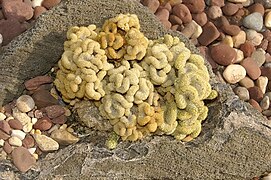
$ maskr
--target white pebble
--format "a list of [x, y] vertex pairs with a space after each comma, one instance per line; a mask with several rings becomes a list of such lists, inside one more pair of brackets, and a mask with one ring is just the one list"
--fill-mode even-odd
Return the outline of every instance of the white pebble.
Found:
[[32, 0], [32, 7], [35, 8], [37, 6], [41, 6], [43, 1], [44, 0]]
[[243, 51], [240, 50], [235, 48], [233, 49], [235, 50], [237, 54], [237, 59], [236, 57], [235, 63], [239, 63], [244, 59], [244, 55]]
[[26, 133], [20, 130], [12, 130], [11, 133], [12, 138], [13, 137], [17, 137], [21, 140], [23, 140], [25, 138], [26, 134]]
[[28, 151], [32, 154], [34, 154], [36, 150], [36, 148], [34, 146], [33, 148], [29, 148]]
[[33, 128], [33, 124], [31, 122], [26, 124], [23, 126], [23, 131], [27, 133], [29, 133]]
[[6, 142], [2, 139], [0, 139], [0, 147], [4, 146], [4, 142]]
[[243, 79], [246, 75], [246, 71], [244, 67], [240, 65], [236, 64], [232, 64], [228, 66], [224, 69], [223, 76], [228, 83], [234, 84], [238, 82]]
[[267, 28], [270, 28], [271, 26], [271, 11], [269, 11], [265, 16], [265, 22], [264, 23]]
[[5, 120], [6, 119], [6, 115], [5, 114], [0, 112], [0, 121]]
[[7, 122], [15, 118], [11, 116], [5, 119], [6, 122], [7, 120]]
[[19, 120], [22, 124], [23, 125], [24, 125], [31, 122], [31, 118], [25, 113], [20, 112], [18, 108], [15, 107], [13, 110], [13, 117]]
[[10, 145], [15, 146], [19, 146], [17, 147], [22, 146], [22, 142], [18, 137], [14, 136], [10, 137], [8, 141]]
[[260, 76], [256, 81], [256, 86], [258, 86], [261, 90], [264, 95], [265, 93], [267, 88], [268, 82], [268, 78], [265, 76]]
[[26, 113], [24, 112], [28, 112], [30, 111], [35, 107], [35, 103], [32, 97], [28, 95], [23, 95], [19, 97], [16, 101], [16, 105], [17, 107], [20, 111]]
[[33, 125], [39, 120], [36, 118], [32, 118], [31, 121]]

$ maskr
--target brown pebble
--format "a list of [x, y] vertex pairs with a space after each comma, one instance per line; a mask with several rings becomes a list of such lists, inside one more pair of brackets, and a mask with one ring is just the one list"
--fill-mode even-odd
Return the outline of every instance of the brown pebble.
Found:
[[177, 31], [177, 30], [179, 27], [180, 26], [176, 24], [176, 25], [171, 26], [171, 30], [173, 31]]
[[52, 83], [52, 78], [49, 76], [38, 76], [36, 77], [35, 77], [31, 79], [26, 81], [24, 84], [27, 90], [34, 90], [38, 88], [40, 86], [44, 84]]
[[245, 68], [248, 75], [251, 79], [255, 80], [261, 75], [261, 71], [257, 63], [252, 58], [248, 57], [244, 59], [240, 64]]
[[34, 147], [35, 145], [35, 141], [33, 137], [31, 135], [27, 134], [26, 136], [22, 141], [23, 146], [28, 149]]
[[147, 6], [152, 13], [155, 13], [159, 7], [160, 4], [158, 0], [143, 0], [141, 3], [145, 6]]
[[4, 120], [0, 121], [0, 129], [5, 132], [5, 133], [10, 134], [12, 129], [11, 128], [8, 122]]
[[170, 21], [172, 25], [181, 25], [182, 23], [182, 21], [178, 16], [174, 15], [170, 15], [169, 17], [169, 21]]
[[266, 76], [270, 82], [271, 78], [271, 67], [265, 67], [263, 66], [259, 69], [261, 69], [261, 74], [262, 76]]
[[60, 3], [61, 0], [43, 0], [42, 5], [43, 6], [48, 9], [50, 9]]
[[22, 124], [19, 120], [15, 119], [12, 119], [8, 121], [8, 123], [12, 129], [22, 130], [23, 129], [23, 125]]
[[260, 106], [258, 102], [253, 99], [250, 99], [248, 102], [252, 105], [254, 109], [259, 110], [257, 111], [262, 112], [262, 108]]
[[34, 117], [40, 119], [38, 118], [42, 118], [44, 116], [42, 111], [40, 110], [35, 110], [34, 113]]
[[201, 26], [203, 26], [207, 23], [208, 19], [206, 13], [204, 12], [196, 14], [192, 14], [192, 17], [195, 22]]
[[210, 3], [207, 5], [212, 6], [217, 6], [222, 7], [226, 4], [224, 4], [224, 0], [209, 0], [208, 2]]
[[53, 119], [52, 120], [53, 123], [56, 124], [62, 124], [66, 123], [67, 119], [68, 118], [64, 115], [62, 115]]
[[225, 6], [222, 7], [222, 9], [223, 13], [227, 16], [231, 16], [235, 14], [239, 9], [239, 6], [237, 4], [231, 3], [226, 3]]
[[8, 154], [10, 154], [12, 152], [13, 148], [12, 147], [8, 142], [9, 141], [5, 141], [4, 143], [3, 150]]
[[65, 109], [60, 105], [54, 105], [46, 107], [45, 106], [45, 111], [48, 117], [51, 119], [58, 117], [64, 114], [65, 114]]
[[220, 16], [222, 17], [217, 18], [215, 22], [216, 27], [221, 28], [223, 27], [221, 26], [225, 26], [230, 25], [228, 19], [224, 16]]
[[268, 41], [265, 39], [264, 38], [259, 46], [256, 47], [258, 48], [262, 48], [265, 52], [267, 50], [268, 46]]
[[188, 8], [183, 4], [178, 4], [174, 6], [172, 10], [173, 15], [175, 15], [181, 19], [183, 23], [188, 23], [192, 21], [192, 16]]
[[47, 9], [45, 7], [41, 6], [36, 6], [34, 10], [34, 17], [33, 15], [34, 19], [36, 19], [43, 13], [47, 11]]
[[185, 4], [187, 6], [191, 13], [199, 13], [203, 12], [205, 8], [205, 4], [204, 0], [196, 0], [198, 1], [192, 0], [183, 0], [183, 4]]
[[34, 94], [32, 96], [33, 100], [34, 98], [35, 103], [38, 108], [38, 109], [49, 106], [53, 105], [58, 104], [58, 100], [53, 97], [50, 93], [49, 91], [45, 90], [41, 90], [34, 92]]
[[222, 30], [227, 34], [233, 36], [235, 36], [239, 34], [241, 30], [240, 27], [239, 27], [236, 25], [224, 25], [223, 27], [222, 25]]
[[42, 131], [44, 131], [49, 130], [52, 126], [52, 121], [46, 116], [45, 116], [41, 118], [37, 120], [38, 121], [34, 124], [33, 128], [35, 129], [38, 129]]
[[9, 135], [0, 129], [0, 139], [6, 140], [5, 141], [9, 139], [10, 135]]
[[157, 18], [161, 21], [164, 20], [168, 20], [169, 18], [169, 11], [168, 10], [163, 8], [164, 9], [158, 9], [158, 10], [155, 14]]
[[271, 41], [269, 41], [268, 44], [266, 51], [267, 53], [271, 54]]
[[203, 28], [203, 30], [202, 34], [198, 37], [198, 40], [201, 45], [206, 46], [210, 44], [218, 38], [220, 34], [216, 27], [215, 26], [212, 22], [208, 22], [203, 26], [202, 30]]
[[227, 44], [222, 43], [215, 46], [211, 47], [211, 56], [214, 61], [221, 65], [222, 65], [226, 66], [231, 64], [236, 60], [237, 54], [235, 50]]
[[262, 33], [262, 34], [265, 40], [266, 39], [267, 41], [271, 41], [271, 31], [268, 29], [263, 32]]
[[168, 31], [171, 27], [173, 25], [167, 20], [161, 20], [161, 22]]
[[241, 44], [239, 49], [242, 51], [243, 51], [244, 55], [244, 57], [250, 57], [255, 50], [255, 48], [253, 44], [249, 41], [244, 42], [246, 43]]
[[248, 88], [250, 98], [256, 100], [254, 101], [260, 102], [263, 98], [263, 93], [259, 87], [255, 86], [254, 87]]
[[218, 68], [218, 64], [213, 60], [210, 54], [209, 48], [205, 46], [199, 46], [198, 48], [200, 52], [210, 64], [212, 67], [212, 69], [216, 69]]
[[29, 151], [24, 147], [16, 147], [12, 152], [12, 154], [11, 154], [14, 165], [22, 172], [25, 172], [29, 170], [36, 162], [35, 158], [31, 155]]
[[172, 10], [172, 7], [170, 3], [168, 2], [164, 5], [160, 6], [160, 8], [164, 8], [167, 9], [171, 14]]
[[264, 15], [265, 11], [264, 6], [263, 5], [259, 3], [256, 3], [248, 7], [249, 12], [252, 13], [257, 12], [261, 14], [262, 15]]

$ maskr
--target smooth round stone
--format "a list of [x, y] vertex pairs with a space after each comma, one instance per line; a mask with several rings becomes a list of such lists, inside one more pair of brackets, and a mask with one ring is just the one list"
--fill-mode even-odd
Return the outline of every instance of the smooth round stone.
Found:
[[15, 119], [12, 119], [8, 121], [9, 124], [12, 129], [16, 129], [20, 130], [23, 129], [23, 125], [22, 124], [19, 120]]
[[5, 120], [6, 119], [6, 115], [5, 114], [0, 112], [0, 121]]
[[28, 135], [30, 134], [26, 135], [26, 137], [22, 140], [23, 146], [27, 148], [27, 149], [30, 148], [34, 147], [35, 146], [35, 142], [34, 138], [30, 135]]
[[147, 6], [152, 13], [155, 13], [159, 7], [160, 4], [158, 0], [144, 0], [142, 1], [141, 1], [144, 6]]
[[271, 110], [264, 110], [262, 113], [263, 115], [268, 117], [271, 116]]
[[10, 145], [15, 146], [19, 146], [17, 147], [22, 146], [22, 140], [15, 136], [11, 136], [13, 137], [10, 137], [8, 141]]
[[31, 122], [31, 118], [25, 113], [21, 112], [19, 109], [15, 107], [13, 110], [13, 117], [21, 122], [22, 125], [24, 125], [30, 122]]
[[254, 2], [254, 0], [247, 0], [241, 4], [245, 7], [247, 7], [253, 4]]
[[255, 30], [256, 31], [261, 31], [261, 30], [263, 26], [263, 18], [262, 14], [258, 12], [253, 12], [255, 13], [252, 13], [247, 16], [243, 19], [243, 24], [246, 28]]
[[261, 71], [257, 64], [252, 58], [248, 57], [246, 58], [240, 63], [245, 69], [248, 75], [251, 79], [255, 80], [261, 75]]
[[238, 49], [234, 48], [235, 52], [236, 50], [237, 55], [236, 59], [234, 63], [239, 63], [244, 59], [244, 55], [243, 51], [242, 51]]
[[222, 43], [229, 45], [231, 47], [233, 47], [233, 40], [231, 36], [227, 35], [226, 35], [224, 39], [223, 37]]
[[47, 136], [39, 134], [34, 134], [33, 136], [36, 141], [36, 142], [41, 150], [42, 151], [46, 152], [49, 151], [54, 151], [59, 149], [59, 145], [58, 142], [57, 142], [51, 138]]
[[17, 99], [16, 104], [17, 107], [20, 111], [26, 113], [24, 112], [28, 112], [30, 111], [35, 107], [35, 103], [32, 97], [28, 95], [23, 95], [21, 96]]
[[247, 101], [251, 98], [249, 96], [249, 92], [245, 87], [241, 87], [239, 86], [235, 88], [234, 91], [237, 96], [242, 100]]
[[271, 98], [271, 92], [268, 92], [264, 94], [264, 96], [268, 96], [270, 100]]
[[265, 22], [264, 23], [267, 28], [270, 28], [271, 26], [271, 11], [269, 11], [265, 16]]
[[254, 109], [259, 110], [257, 111], [262, 112], [261, 106], [260, 106], [258, 102], [253, 99], [250, 99], [248, 102], [252, 105]]
[[33, 128], [33, 124], [31, 122], [26, 124], [23, 126], [23, 131], [27, 133], [29, 133]]
[[76, 137], [65, 129], [56, 129], [58, 130], [54, 130], [51, 134], [50, 137], [56, 141], [61, 145], [68, 145], [73, 144], [79, 141], [79, 138]]
[[226, 44], [221, 43], [221, 44], [216, 45], [211, 48], [211, 56], [216, 63], [217, 61], [217, 63], [225, 66], [231, 64], [236, 60], [237, 54], [235, 50], [233, 48]]
[[239, 49], [242, 51], [243, 51], [244, 57], [250, 57], [255, 50], [255, 48], [253, 44], [249, 41], [246, 41], [246, 42], [240, 45]]
[[264, 110], [265, 110], [269, 109], [270, 101], [270, 100], [268, 96], [264, 96], [264, 97], [260, 103], [261, 108]]
[[250, 29], [249, 28], [246, 32], [247, 40], [251, 42], [254, 46], [256, 46], [260, 45], [263, 39], [263, 35], [261, 33], [257, 33], [257, 31]]
[[223, 14], [221, 8], [218, 6], [212, 6], [208, 8], [207, 14], [209, 18], [215, 20], [213, 19], [217, 19], [217, 18], [222, 16]]
[[265, 54], [267, 53], [262, 49], [260, 48], [258, 49], [252, 53], [251, 58], [257, 63], [258, 67], [261, 67], [265, 62], [266, 58]]
[[261, 90], [263, 93], [264, 94], [265, 94], [268, 83], [268, 78], [264, 76], [260, 76], [256, 81], [256, 86], [258, 86]]
[[259, 87], [255, 86], [254, 87], [248, 88], [249, 94], [250, 94], [250, 98], [256, 100], [254, 101], [260, 102], [263, 98], [263, 94]]
[[20, 130], [12, 130], [11, 133], [12, 138], [13, 137], [17, 137], [21, 140], [23, 140], [25, 138], [26, 134], [26, 133]]
[[228, 66], [227, 66], [224, 71], [223, 74], [224, 79], [229, 83], [232, 84], [234, 84], [238, 82], [243, 79], [246, 75], [246, 71], [245, 68], [240, 65], [236, 64], [232, 64]]
[[232, 37], [233, 41], [233, 45], [235, 48], [239, 48], [241, 44], [245, 43], [246, 39], [246, 32], [241, 30], [237, 35], [233, 36]]
[[35, 159], [27, 149], [23, 147], [17, 147], [19, 148], [15, 148], [12, 152], [12, 159], [15, 166], [22, 172], [27, 172], [36, 162], [36, 160]]

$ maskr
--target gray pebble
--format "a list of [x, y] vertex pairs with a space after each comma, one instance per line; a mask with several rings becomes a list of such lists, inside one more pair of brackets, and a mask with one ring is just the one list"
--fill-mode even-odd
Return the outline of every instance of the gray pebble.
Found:
[[255, 3], [259, 3], [263, 4], [263, 5], [266, 9], [271, 8], [271, 0], [256, 0]]
[[234, 91], [237, 96], [242, 100], [247, 101], [250, 99], [249, 95], [249, 91], [244, 87], [239, 86], [235, 88]]
[[243, 24], [246, 28], [251, 29], [258, 31], [262, 31], [261, 30], [263, 26], [263, 17], [260, 13], [256, 12], [252, 13], [247, 16], [243, 19]]

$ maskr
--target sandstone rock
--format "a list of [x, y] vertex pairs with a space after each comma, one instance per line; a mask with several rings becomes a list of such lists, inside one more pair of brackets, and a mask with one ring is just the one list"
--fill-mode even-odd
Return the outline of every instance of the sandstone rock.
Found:
[[[31, 122], [28, 123], [23, 126], [23, 131], [27, 133], [29, 133], [33, 128], [33, 123]], [[31, 120], [32, 122], [32, 119]]]
[[79, 141], [79, 138], [76, 137], [72, 134], [66, 130], [64, 129], [57, 129], [59, 130], [55, 130], [51, 133], [50, 137], [56, 141], [61, 145], [68, 145], [73, 144]]
[[32, 2], [32, 5], [33, 9], [34, 8], [38, 6], [42, 6], [42, 4], [43, 0], [32, 0], [31, 4]]
[[67, 117], [65, 115], [61, 115], [57, 117], [52, 119], [51, 121], [55, 124], [63, 124], [67, 121]]
[[176, 25], [181, 25], [182, 23], [182, 21], [178, 16], [174, 15], [170, 15], [169, 18], [169, 22], [170, 20], [171, 24]]
[[268, 46], [268, 40], [267, 39], [263, 39], [261, 43], [258, 47], [259, 48], [265, 51], [267, 50]]
[[52, 121], [47, 117], [45, 116], [39, 119], [38, 120], [34, 125], [33, 127], [34, 129], [38, 129], [42, 131], [44, 131], [49, 130], [52, 126]]
[[15, 129], [22, 130], [23, 126], [21, 122], [19, 120], [15, 119], [12, 119], [8, 121], [9, 124], [12, 129]]
[[219, 32], [215, 26], [212, 22], [207, 22], [203, 27], [203, 33], [199, 36], [198, 40], [200, 44], [206, 46], [210, 44], [219, 37], [220, 33]]
[[225, 5], [224, 2], [224, 0], [207, 0], [205, 1], [208, 6], [213, 6], [213, 5], [217, 6], [222, 7]]
[[226, 44], [221, 43], [221, 44], [216, 45], [212, 47], [211, 48], [211, 55], [212, 59], [218, 63], [218, 64], [225, 65], [225, 66], [231, 64], [236, 60], [237, 54], [235, 50], [233, 48]]
[[14, 164], [21, 172], [25, 172], [29, 170], [36, 162], [35, 158], [31, 155], [27, 149], [23, 147], [16, 147], [12, 152], [12, 159]]
[[0, 139], [7, 140], [10, 136], [6, 133], [0, 129]]
[[162, 9], [158, 9], [155, 14], [157, 18], [161, 21], [164, 20], [168, 20], [169, 18], [169, 11], [167, 9], [163, 8]]
[[51, 138], [47, 136], [38, 134], [34, 134], [34, 139], [35, 139], [38, 146], [43, 152], [54, 151], [59, 149], [59, 145], [56, 141]]
[[222, 26], [223, 31], [227, 34], [232, 35], [230, 36], [235, 36], [239, 34], [241, 30], [237, 25], [226, 25]]
[[160, 4], [158, 0], [143, 0], [142, 3], [143, 5], [148, 7], [151, 11], [153, 13], [155, 13], [158, 8]]
[[190, 23], [186, 24], [186, 25], [182, 31], [181, 32], [188, 38], [194, 39], [198, 38], [201, 34], [202, 33], [202, 29], [196, 22], [192, 20]]
[[262, 76], [266, 76], [270, 82], [271, 78], [271, 67], [262, 67], [260, 68], [261, 70], [261, 74]]
[[267, 28], [270, 28], [271, 26], [271, 11], [267, 12], [267, 14], [265, 16], [264, 23]]
[[181, 4], [178, 4], [174, 6], [172, 10], [172, 13], [181, 19], [183, 23], [188, 23], [192, 21], [192, 16], [189, 10], [185, 5]]
[[[269, 41], [271, 41], [271, 31], [268, 29], [267, 29], [263, 32], [262, 33], [262, 34], [264, 38], [265, 39]], [[271, 13], [270, 14], [271, 16]]]
[[35, 103], [32, 97], [28, 95], [23, 95], [19, 97], [16, 101], [16, 105], [19, 110], [24, 113], [27, 112], [31, 111], [35, 106]]
[[243, 79], [246, 75], [246, 71], [245, 68], [240, 65], [236, 64], [232, 64], [228, 66], [224, 69], [223, 76], [228, 83], [233, 84], [237, 83], [238, 82]]
[[[231, 36], [227, 35], [226, 35], [221, 42], [222, 43], [223, 43], [230, 46], [231, 47], [233, 47], [233, 40]], [[236, 50], [235, 49], [235, 51], [236, 51]]]
[[235, 52], [236, 50], [237, 55], [236, 60], [235, 59], [234, 63], [239, 63], [244, 59], [244, 55], [243, 51], [242, 51], [238, 49], [234, 48]]
[[248, 75], [251, 79], [255, 80], [261, 75], [261, 71], [258, 65], [257, 64], [252, 58], [248, 57], [244, 59], [240, 64], [245, 68]]
[[227, 0], [230, 2], [237, 3], [242, 3], [247, 1], [245, 0]]

